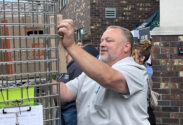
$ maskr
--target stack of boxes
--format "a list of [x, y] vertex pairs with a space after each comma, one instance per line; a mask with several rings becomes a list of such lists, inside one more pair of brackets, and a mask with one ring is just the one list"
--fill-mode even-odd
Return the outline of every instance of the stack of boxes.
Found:
[[[0, 62], [7, 62], [2, 65], [0, 65], [1, 71], [0, 69], [0, 74], [4, 75], [13, 74], [24, 74], [22, 75], [15, 78], [20, 78], [27, 77], [25, 74], [29, 75], [29, 77], [31, 77], [31, 73], [35, 73], [37, 72], [40, 76], [39, 72], [47, 72], [48, 68], [48, 64], [47, 66], [48, 60], [52, 62], [52, 69], [49, 69], [53, 71], [58, 71], [56, 61], [52, 61], [50, 60], [52, 59], [56, 59], [56, 52], [57, 44], [58, 44], [59, 50], [59, 60], [61, 65], [60, 66], [59, 72], [66, 72], [65, 55], [64, 49], [63, 48], [61, 44], [56, 43], [56, 38], [50, 38], [48, 37], [55, 34], [54, 20], [54, 16], [50, 16], [50, 25], [44, 25], [43, 16], [38, 16], [34, 19], [30, 16], [22, 16], [18, 17], [7, 17], [4, 19], [0, 19], [1, 24], [5, 24], [0, 26], [0, 35], [2, 36], [6, 36], [0, 39], [0, 49], [3, 49], [3, 51], [0, 51]], [[16, 77], [8, 77], [8, 79], [12, 80]], [[61, 16], [58, 16], [58, 19], [61, 20]], [[37, 23], [32, 23], [34, 22], [35, 19]], [[50, 48], [55, 48], [55, 50], [53, 49]]]

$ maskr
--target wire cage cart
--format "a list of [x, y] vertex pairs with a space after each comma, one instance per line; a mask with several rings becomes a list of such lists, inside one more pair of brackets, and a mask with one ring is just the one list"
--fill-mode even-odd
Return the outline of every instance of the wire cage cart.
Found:
[[[60, 68], [61, 66], [59, 65], [60, 61], [65, 62], [63, 57], [63, 60], [61, 60], [60, 55], [62, 48], [59, 41], [60, 39], [57, 33], [57, 24], [58, 20], [57, 7], [57, 3], [51, 0], [44, 0], [38, 1], [30, 0], [26, 1], [18, 0], [14, 1], [6, 0], [1, 0], [0, 3], [0, 107], [9, 107], [25, 105], [30, 105], [41, 104], [43, 107], [43, 121], [44, 125], [55, 125], [56, 121], [60, 122], [59, 117], [56, 117], [56, 110], [58, 114], [60, 114], [59, 89], [59, 83], [52, 83], [52, 79], [54, 75], [60, 72], [64, 72], [66, 70]], [[53, 86], [56, 86], [56, 90], [55, 94], [52, 89]]]

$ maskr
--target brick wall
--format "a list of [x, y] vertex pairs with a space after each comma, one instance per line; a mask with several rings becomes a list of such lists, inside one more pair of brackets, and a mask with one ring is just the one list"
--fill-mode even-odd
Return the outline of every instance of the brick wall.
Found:
[[73, 19], [74, 21], [75, 30], [82, 28], [83, 28], [84, 32], [86, 35], [90, 34], [90, 1], [88, 0], [68, 0], [66, 6], [64, 6], [61, 10], [61, 14], [63, 15], [63, 19]]
[[159, 106], [155, 109], [155, 113], [157, 122], [157, 125], [183, 125], [183, 106], [182, 108], [183, 102], [183, 72], [183, 55], [178, 55], [178, 51], [177, 47], [181, 45], [183, 45], [183, 36], [152, 36], [153, 46], [153, 68], [154, 72], [153, 77], [153, 81], [154, 83], [153, 88], [161, 94], [159, 102]]
[[[108, 25], [119, 25], [127, 28], [131, 30], [135, 28], [137, 26], [142, 23], [156, 11], [159, 7], [159, 0], [90, 0], [91, 2], [91, 35], [97, 45], [97, 43], [100, 39], [100, 37]], [[117, 14], [115, 19], [106, 19], [105, 16], [105, 8], [116, 8], [116, 10]]]
[[[159, 0], [68, 0], [68, 4], [62, 9], [61, 14], [62, 14], [64, 19], [69, 18], [73, 19], [74, 21], [75, 29], [84, 28], [84, 32], [86, 36], [90, 36], [93, 38], [93, 42], [97, 47], [99, 44], [100, 38], [103, 32], [109, 24], [110, 25], [118, 25], [123, 26], [130, 29], [131, 30], [143, 22], [155, 12], [159, 7]], [[113, 19], [105, 19], [105, 8], [107, 7], [111, 8], [115, 7], [117, 11], [117, 18]]]

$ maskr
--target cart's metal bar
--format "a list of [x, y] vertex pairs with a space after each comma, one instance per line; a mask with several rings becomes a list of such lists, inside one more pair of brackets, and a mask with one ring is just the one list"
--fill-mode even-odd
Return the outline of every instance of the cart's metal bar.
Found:
[[[40, 14], [41, 16], [42, 12], [43, 11], [37, 12], [39, 11], [29, 11], [25, 12], [27, 11], [21, 11], [23, 12], [19, 11], [11, 11], [5, 10], [1, 10], [0, 12], [11, 13], [16, 13], [20, 12], [20, 16], [21, 15], [31, 13]], [[50, 16], [53, 15], [53, 12], [45, 12], [46, 14]]]
[[58, 119], [60, 118], [53, 118], [51, 119], [44, 119], [44, 122], [48, 122], [53, 121]]
[[46, 74], [55, 73], [55, 71], [48, 71], [44, 72], [34, 72], [30, 73], [16, 74], [10, 74], [4, 75], [0, 75], [0, 78], [4, 77], [8, 77], [21, 76], [28, 76], [26, 75], [32, 76], [36, 74], [37, 75], [42, 74]]
[[[17, 8], [16, 4], [17, 6], [18, 4], [23, 6], [25, 4], [28, 9], [30, 9], [30, 6], [33, 5], [31, 4], [36, 5], [40, 7], [39, 10], [39, 12], [42, 8], [42, 4], [45, 2], [47, 2], [47, 4], [51, 5], [49, 6], [54, 5], [54, 3], [47, 1], [41, 1], [39, 0], [39, 3], [38, 1], [34, 1], [30, 2], [29, 1], [23, 2], [20, 1], [18, 2], [4, 1], [4, 4], [1, 0], [0, 3], [0, 10], [2, 7], [2, 5], [6, 5], [4, 6], [8, 7], [12, 4], [16, 5], [14, 7], [14, 9], [18, 9]], [[23, 8], [22, 6], [21, 10]], [[5, 10], [7, 9], [2, 9]], [[37, 9], [36, 11], [38, 11]]]
[[[33, 23], [0, 23], [0, 26], [5, 26], [3, 25], [10, 26], [19, 26], [19, 24], [23, 27], [23, 26], [27, 26], [25, 27], [30, 26], [31, 26], [35, 25], [36, 27], [36, 25], [40, 27], [41, 26], [55, 26], [55, 24], [45, 24]], [[43, 30], [41, 28], [37, 30]]]
[[56, 35], [44, 34], [38, 34], [40, 35], [36, 35], [24, 36], [0, 36], [0, 38], [13, 39], [17, 39], [21, 38], [22, 39], [26, 39], [39, 38], [51, 38], [49, 39], [54, 38], [60, 37], [58, 36], [60, 35]]
[[[41, 80], [43, 81], [33, 81], [36, 79], [29, 79], [32, 80], [31, 83], [30, 82], [27, 86], [26, 82], [27, 84], [27, 81], [23, 81], [26, 83], [21, 86], [17, 86], [20, 88], [31, 87], [42, 87], [47, 86], [58, 85], [61, 83], [57, 82], [53, 83], [47, 82], [45, 78], [43, 79]], [[14, 81], [8, 81], [7, 85], [8, 84], [11, 84], [11, 86], [6, 87], [0, 89], [4, 90], [16, 88], [18, 87], [15, 85], [13, 85]], [[20, 82], [20, 81], [21, 80], [17, 81]], [[1, 81], [0, 84], [2, 84]]]
[[[41, 4], [45, 2], [47, 2], [47, 4], [54, 4], [52, 0], [38, 0], [40, 1], [34, 0], [30, 0], [33, 2], [31, 3]], [[25, 0], [19, 0], [19, 4], [23, 3], [22, 4], [24, 3], [29, 4], [32, 2]], [[17, 2], [5, 1], [6, 6], [8, 2], [9, 3], [12, 4], [10, 3], [14, 4], [17, 4]], [[2, 2], [1, 0], [0, 3]]]
[[50, 51], [54, 51], [58, 48], [53, 47], [51, 48], [22, 48], [8, 49], [0, 49], [0, 52], [19, 52], [21, 50], [22, 52], [26, 52], [39, 51], [37, 50], [43, 51], [47, 51], [45, 50]]
[[[29, 99], [35, 99], [46, 98], [55, 97], [59, 95], [57, 94], [53, 95], [51, 95], [47, 96], [41, 95], [37, 97], [32, 98], [30, 97], [31, 98], [18, 99], [16, 100], [20, 101], [23, 101], [24, 99], [28, 100]], [[12, 102], [14, 100], [8, 100], [5, 102]], [[1, 102], [1, 101], [0, 100], [0, 102]], [[49, 106], [49, 108], [50, 108], [50, 107]]]
[[[24, 85], [23, 83], [20, 87], [19, 83], [18, 86], [19, 88], [32, 87], [40, 87], [47, 86], [58, 85], [61, 83], [59, 82], [52, 83], [47, 81], [46, 82], [46, 78], [40, 80], [43, 80], [41, 81], [34, 81], [36, 80], [32, 78], [31, 80], [30, 78], [31, 82], [30, 83], [26, 83], [28, 82], [24, 79]], [[12, 84], [15, 82], [13, 81], [8, 81], [7, 85], [8, 84], [10, 84], [12, 85], [7, 87], [1, 88], [0, 89], [5, 90], [6, 90], [10, 88], [17, 88], [17, 86]], [[20, 82], [20, 80], [17, 80], [17, 82]], [[57, 73], [53, 71], [52, 73]], [[2, 80], [0, 83], [1, 84], [2, 84]]]
[[[18, 99], [17, 100], [18, 101], [22, 101], [27, 100], [38, 99], [45, 98], [56, 97], [60, 95], [56, 94], [54, 95], [49, 95], [49, 97], [47, 96], [40, 96], [32, 98], [28, 98]], [[7, 100], [5, 102], [9, 102], [16, 101], [16, 100]], [[56, 108], [54, 107], [58, 107], [60, 106], [57, 106], [53, 107], [49, 107], [44, 109]], [[3, 102], [5, 101], [0, 101], [0, 103], [5, 103]]]
[[57, 59], [45, 59], [47, 60], [43, 59], [40, 59], [36, 60], [32, 60], [18, 61], [13, 61], [9, 62], [11, 61], [4, 62], [0, 62], [0, 65], [4, 65], [9, 64], [7, 65], [14, 64], [25, 64], [29, 63], [29, 64], [33, 63], [46, 62], [54, 62], [59, 60]]

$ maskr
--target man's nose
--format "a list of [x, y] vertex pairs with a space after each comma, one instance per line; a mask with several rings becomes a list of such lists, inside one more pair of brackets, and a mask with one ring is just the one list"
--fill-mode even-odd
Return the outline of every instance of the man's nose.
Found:
[[101, 40], [100, 46], [103, 47], [101, 46], [106, 46], [106, 41], [104, 39], [102, 42]]

